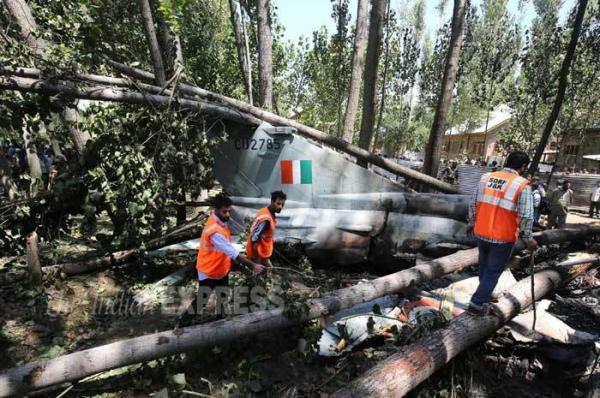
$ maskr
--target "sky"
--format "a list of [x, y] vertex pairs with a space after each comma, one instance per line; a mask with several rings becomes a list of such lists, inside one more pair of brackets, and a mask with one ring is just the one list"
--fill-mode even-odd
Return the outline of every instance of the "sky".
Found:
[[[284, 38], [296, 42], [300, 36], [311, 37], [313, 31], [317, 30], [324, 24], [331, 33], [335, 30], [335, 23], [331, 17], [332, 9], [332, 4], [330, 0], [272, 0], [278, 9], [277, 13], [282, 24], [285, 28]], [[432, 39], [437, 30], [443, 23], [451, 18], [453, 0], [448, 0], [443, 17], [441, 17], [436, 7], [440, 0], [425, 0], [426, 9], [425, 20], [426, 31]], [[519, 0], [509, 0], [508, 8], [523, 27], [529, 26], [535, 15], [532, 2], [528, 0], [524, 9], [519, 11], [517, 5]], [[576, 0], [564, 0], [560, 15], [562, 23], [574, 5]], [[355, 22], [357, 0], [350, 0], [351, 24]], [[392, 0], [391, 6], [398, 10], [400, 2], [411, 4], [415, 2], [408, 0]], [[480, 2], [475, 0], [476, 4]]]

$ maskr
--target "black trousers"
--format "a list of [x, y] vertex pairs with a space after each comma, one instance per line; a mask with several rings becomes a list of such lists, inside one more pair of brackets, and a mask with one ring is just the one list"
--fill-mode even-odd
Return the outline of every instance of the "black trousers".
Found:
[[211, 293], [214, 292], [218, 295], [217, 304], [217, 314], [222, 312], [221, 304], [222, 300], [219, 300], [223, 293], [227, 293], [229, 289], [223, 289], [229, 287], [229, 273], [226, 276], [220, 279], [210, 279], [198, 280], [198, 284], [197, 293], [187, 310], [186, 313], [192, 315], [199, 315], [206, 304]]

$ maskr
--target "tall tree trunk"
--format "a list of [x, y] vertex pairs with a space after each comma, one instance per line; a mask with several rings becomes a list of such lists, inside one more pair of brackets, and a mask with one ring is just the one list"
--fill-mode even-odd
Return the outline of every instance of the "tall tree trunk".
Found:
[[352, 143], [353, 139], [355, 122], [360, 95], [360, 91], [364, 67], [367, 43], [368, 25], [368, 16], [369, 0], [358, 0], [356, 25], [350, 84], [347, 105], [343, 124], [342, 137], [347, 142]]
[[342, 97], [343, 75], [342, 71], [344, 43], [345, 37], [342, 37], [342, 30], [344, 26], [344, 15], [341, 11], [342, 7], [342, 0], [338, 0], [338, 12], [337, 31], [338, 41], [337, 62], [335, 76], [332, 77], [336, 83], [337, 89], [337, 96], [336, 94], [337, 105], [336, 126], [337, 124], [336, 134], [337, 138], [341, 136], [342, 126], [342, 105], [343, 101]]
[[381, 125], [384, 111], [385, 107], [385, 99], [386, 89], [387, 75], [389, 67], [389, 44], [391, 32], [390, 19], [390, 1], [388, 1], [386, 13], [386, 31], [385, 46], [384, 65], [384, 69], [382, 77], [381, 90], [381, 94], [378, 119], [377, 124], [375, 130], [375, 135], [373, 141], [373, 146], [375, 147], [379, 138]]
[[19, 27], [22, 37], [30, 48], [39, 53], [43, 53], [49, 45], [39, 34], [36, 23], [32, 15], [29, 7], [25, 0], [3, 0], [7, 9]]
[[79, 113], [77, 109], [78, 100], [74, 100], [64, 105], [61, 117], [65, 127], [69, 133], [78, 153], [82, 154], [87, 143], [91, 138], [88, 132], [79, 129]]
[[[158, 33], [157, 37], [163, 58], [165, 69], [165, 74], [170, 75], [177, 72], [179, 68], [183, 67], [183, 55], [179, 35], [171, 29], [167, 21], [159, 10], [156, 13], [156, 17], [158, 28]], [[155, 1], [150, 3], [152, 8], [156, 9], [155, 5]], [[172, 13], [176, 13], [174, 9]]]
[[259, 78], [259, 106], [264, 109], [272, 110], [272, 81], [273, 77], [272, 64], [272, 39], [270, 15], [270, 0], [257, 0], [258, 18], [258, 56]]
[[252, 104], [252, 91], [251, 68], [248, 55], [246, 52], [246, 42], [245, 33], [243, 27], [243, 22], [241, 15], [242, 10], [240, 6], [240, 13], [238, 13], [238, 6], [236, 0], [229, 0], [232, 27], [234, 34], [239, 62], [249, 104]]
[[[256, 90], [253, 88], [252, 69], [252, 63], [250, 53], [248, 33], [246, 29], [246, 17], [245, 19], [246, 8], [244, 4], [244, 0], [239, 0], [242, 32], [244, 44], [246, 59], [245, 61], [248, 66], [248, 77], [247, 75], [248, 82], [246, 83], [250, 89], [250, 93], [252, 93]], [[253, 93], [248, 104], [253, 105], [254, 103]]]
[[551, 112], [548, 118], [535, 154], [528, 171], [529, 175], [533, 175], [537, 170], [538, 165], [549, 139], [563, 103], [566, 89], [568, 81], [569, 69], [574, 57], [577, 44], [581, 31], [584, 16], [588, 1], [586, 0], [579, 0], [577, 12], [572, 31], [570, 40], [565, 57], [563, 61], [559, 77], [559, 83], [555, 101]]
[[148, 0], [138, 0], [138, 5], [139, 5], [150, 53], [153, 66], [154, 73], [156, 77], [156, 85], [164, 86], [166, 80], [163, 59], [158, 42], [150, 5]]
[[63, 158], [61, 159], [66, 160], [66, 157], [62, 151], [60, 147], [60, 145], [59, 141], [55, 138], [51, 138], [50, 141], [51, 146], [55, 156], [58, 158]]
[[453, 93], [454, 85], [460, 59], [464, 31], [465, 15], [468, 8], [468, 0], [454, 0], [451, 34], [450, 40], [441, 87], [441, 91], [436, 110], [426, 150], [423, 168], [423, 172], [431, 176], [435, 177], [437, 173], [442, 138], [447, 128], [448, 115]]
[[58, 114], [54, 113], [50, 116], [52, 116], [52, 123], [46, 124], [46, 129], [48, 133], [50, 139], [50, 143], [55, 156], [62, 159], [62, 160], [66, 160], [66, 157], [62, 151], [60, 147], [60, 143], [57, 137], [58, 135], [56, 129], [62, 122], [60, 119]]
[[43, 186], [41, 163], [39, 158], [35, 144], [31, 141], [31, 137], [26, 127], [23, 127], [23, 131], [22, 134], [24, 150], [26, 151], [26, 157], [30, 176], [32, 180], [30, 187], [30, 194], [32, 197], [36, 195]]
[[37, 285], [41, 284], [42, 280], [42, 273], [39, 258], [38, 241], [38, 237], [37, 233], [33, 230], [26, 238], [26, 251], [27, 265], [31, 280], [33, 284]]
[[[172, 49], [172, 41], [173, 39], [170, 32], [169, 27], [166, 21], [163, 17], [160, 12], [156, 12], [156, 21], [158, 28], [157, 34], [157, 38], [163, 59], [163, 64], [165, 68], [165, 78], [171, 75], [174, 71], [174, 53]], [[155, 9], [154, 2], [151, 2], [151, 7]]]
[[174, 68], [176, 69], [178, 65], [182, 67], [183, 69], [184, 65], [183, 51], [182, 49], [180, 36], [177, 34], [173, 34], [173, 43], [175, 54], [175, 64]]
[[[368, 151], [370, 147], [375, 121], [376, 99], [377, 75], [381, 42], [383, 31], [383, 27], [388, 0], [373, 0], [372, 4], [366, 60], [364, 76], [363, 110], [359, 140], [359, 147]], [[366, 168], [366, 163], [362, 161], [356, 162]]]

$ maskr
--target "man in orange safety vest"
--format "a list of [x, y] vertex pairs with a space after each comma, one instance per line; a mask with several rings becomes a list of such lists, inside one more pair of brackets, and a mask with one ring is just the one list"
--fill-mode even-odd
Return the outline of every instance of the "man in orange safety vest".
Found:
[[469, 221], [468, 230], [473, 232], [477, 241], [479, 252], [479, 284], [469, 303], [468, 312], [473, 315], [481, 314], [485, 306], [491, 298], [499, 278], [510, 258], [515, 242], [520, 238], [526, 242], [528, 250], [532, 251], [536, 249], [538, 243], [533, 239], [532, 230], [534, 217], [532, 191], [527, 179], [521, 177], [527, 169], [530, 159], [526, 153], [519, 151], [510, 153], [502, 170], [483, 175], [475, 192], [469, 207]]
[[249, 258], [258, 263], [271, 267], [272, 265], [270, 259], [272, 255], [274, 247], [274, 237], [276, 226], [276, 214], [280, 213], [284, 207], [287, 196], [283, 191], [275, 191], [271, 193], [271, 201], [269, 206], [261, 209], [257, 212], [253, 223], [250, 232], [246, 246], [246, 252]]
[[[196, 264], [196, 269], [198, 281], [198, 292], [197, 296], [188, 309], [179, 320], [178, 325], [182, 326], [189, 325], [195, 316], [199, 314], [199, 301], [203, 306], [212, 306], [209, 300], [221, 295], [217, 299], [222, 304], [226, 303], [229, 286], [229, 274], [232, 269], [232, 262], [241, 263], [250, 268], [254, 274], [261, 274], [266, 270], [263, 265], [251, 260], [245, 255], [240, 253], [231, 243], [231, 232], [228, 224], [233, 203], [229, 197], [221, 193], [210, 200], [213, 210], [206, 223], [201, 234]], [[221, 309], [217, 305], [217, 317], [221, 317]]]

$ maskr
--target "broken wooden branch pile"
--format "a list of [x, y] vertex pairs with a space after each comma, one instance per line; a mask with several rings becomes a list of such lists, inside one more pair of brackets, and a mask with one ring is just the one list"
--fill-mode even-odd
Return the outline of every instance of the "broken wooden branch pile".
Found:
[[55, 272], [63, 273], [68, 276], [94, 271], [108, 267], [126, 263], [126, 262], [131, 261], [142, 252], [154, 250], [173, 243], [177, 243], [183, 240], [195, 238], [200, 236], [202, 229], [202, 221], [206, 216], [206, 214], [202, 214], [197, 217], [176, 228], [176, 229], [158, 238], [153, 239], [146, 243], [143, 248], [135, 248], [118, 251], [100, 257], [87, 260], [66, 262], [49, 266], [43, 267], [44, 272], [50, 273]]

